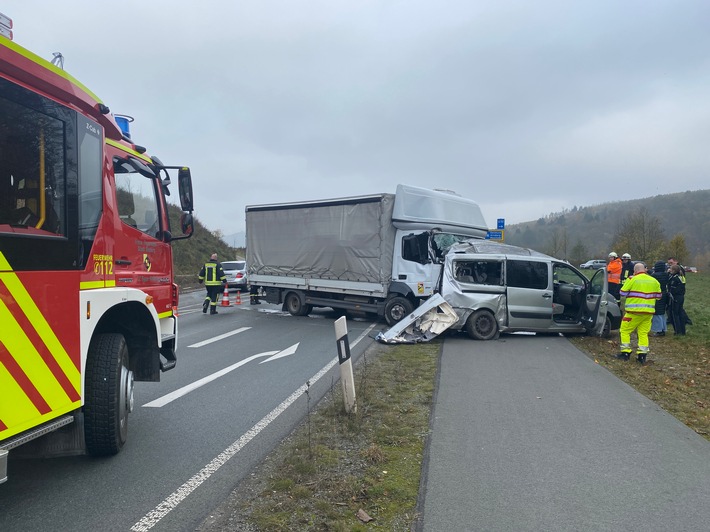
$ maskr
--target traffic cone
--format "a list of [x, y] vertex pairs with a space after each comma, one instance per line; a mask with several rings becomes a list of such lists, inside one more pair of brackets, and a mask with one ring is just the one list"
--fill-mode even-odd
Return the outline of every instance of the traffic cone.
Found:
[[228, 287], [229, 286], [225, 285], [223, 295], [221, 302], [221, 306], [226, 307], [230, 306], [229, 298]]
[[239, 289], [237, 292], [236, 298], [235, 305], [241, 305], [241, 292]]

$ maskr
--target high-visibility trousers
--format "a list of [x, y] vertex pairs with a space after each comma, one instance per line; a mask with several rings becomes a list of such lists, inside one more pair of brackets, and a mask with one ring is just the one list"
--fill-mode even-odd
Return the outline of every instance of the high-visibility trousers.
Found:
[[649, 313], [635, 313], [627, 312], [622, 319], [620, 330], [620, 349], [621, 353], [631, 353], [632, 351], [630, 340], [631, 333], [636, 329], [638, 336], [638, 353], [648, 353], [649, 349], [649, 340], [648, 335], [650, 331], [652, 322], [653, 314]]

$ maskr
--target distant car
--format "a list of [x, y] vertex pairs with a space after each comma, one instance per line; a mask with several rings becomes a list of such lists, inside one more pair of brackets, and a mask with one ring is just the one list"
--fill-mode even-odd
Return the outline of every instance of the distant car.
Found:
[[243, 292], [247, 292], [248, 283], [246, 267], [246, 261], [226, 261], [221, 263], [227, 279], [228, 287], [238, 289]]
[[604, 260], [596, 259], [594, 260], [590, 260], [580, 265], [580, 269], [596, 269], [605, 268], [606, 266], [606, 261]]

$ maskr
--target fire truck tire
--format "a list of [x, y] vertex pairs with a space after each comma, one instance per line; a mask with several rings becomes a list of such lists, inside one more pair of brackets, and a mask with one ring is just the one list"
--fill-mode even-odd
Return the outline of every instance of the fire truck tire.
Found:
[[129, 368], [128, 349], [123, 335], [114, 333], [96, 335], [92, 340], [89, 350], [86, 367], [84, 418], [84, 428], [87, 452], [91, 455], [98, 456], [112, 455], [118, 453], [126, 441], [128, 415], [133, 407], [133, 373]]
[[390, 327], [402, 320], [414, 310], [413, 304], [407, 299], [403, 297], [396, 296], [387, 300], [385, 307], [385, 320]]

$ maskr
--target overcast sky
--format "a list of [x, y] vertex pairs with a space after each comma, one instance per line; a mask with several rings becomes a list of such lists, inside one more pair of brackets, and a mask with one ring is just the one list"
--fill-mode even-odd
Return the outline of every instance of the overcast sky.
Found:
[[451, 190], [478, 201], [491, 228], [499, 217], [510, 223], [532, 220], [562, 209], [710, 187], [710, 4], [709, 0], [483, 1], [474, 0], [164, 1], [4, 0], [0, 11], [14, 20], [14, 41], [46, 59], [61, 51], [65, 69], [100, 97], [114, 113], [133, 115], [132, 137], [166, 164], [191, 166], [199, 221], [227, 235], [244, 229], [244, 205], [393, 192], [398, 183]]

